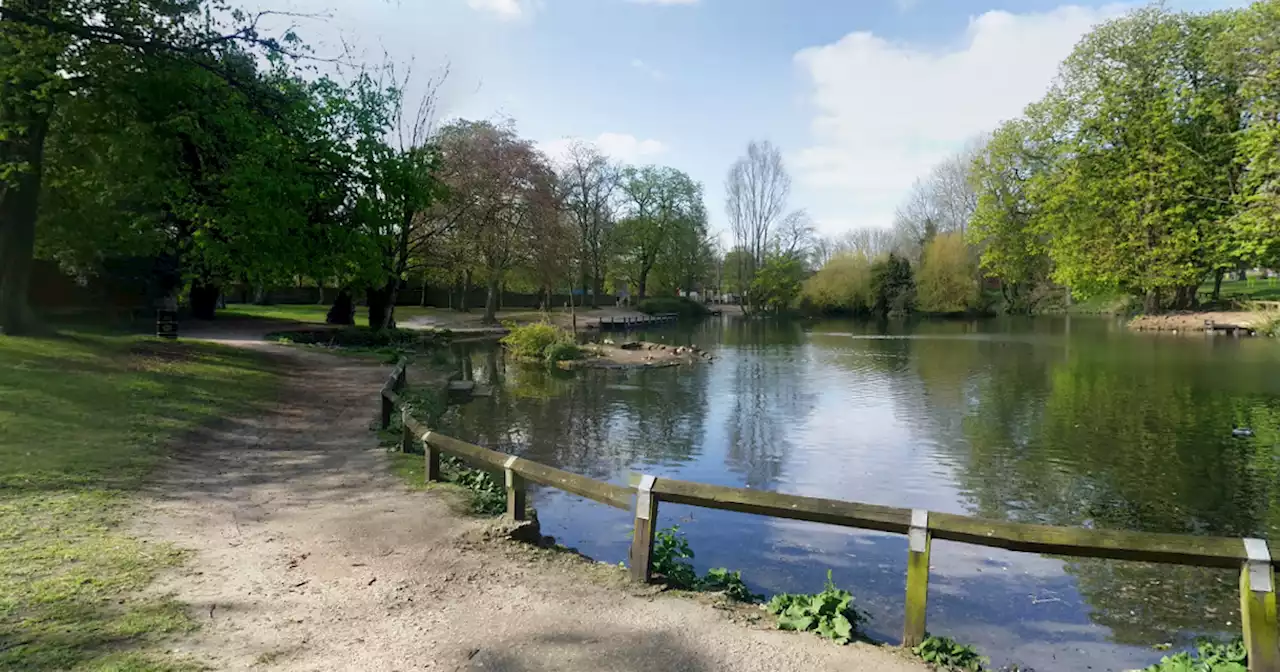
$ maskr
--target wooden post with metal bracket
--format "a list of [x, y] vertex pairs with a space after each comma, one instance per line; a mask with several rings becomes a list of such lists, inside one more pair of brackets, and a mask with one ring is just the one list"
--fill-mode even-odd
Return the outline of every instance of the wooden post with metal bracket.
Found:
[[928, 527], [928, 511], [921, 509], [914, 509], [911, 515], [911, 526], [908, 532], [908, 541], [909, 549], [907, 571], [905, 613], [902, 647], [914, 647], [923, 642], [926, 635], [926, 619], [930, 553], [932, 535]]
[[1251, 672], [1280, 672], [1280, 633], [1277, 629], [1277, 607], [1273, 566], [1266, 540], [1247, 538], [1243, 540], [1247, 559], [1242, 567], [1240, 580], [1241, 602], [1241, 620], [1244, 644], [1248, 653], [1248, 667]]
[[652, 491], [656, 477], [649, 475], [643, 475], [637, 487], [633, 538], [630, 553], [630, 575], [633, 580], [647, 583], [651, 578], [652, 553], [657, 519], [658, 500]]

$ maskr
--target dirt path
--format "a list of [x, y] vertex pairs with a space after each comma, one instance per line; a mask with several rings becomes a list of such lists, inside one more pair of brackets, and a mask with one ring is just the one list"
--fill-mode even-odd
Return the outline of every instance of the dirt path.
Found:
[[813, 637], [737, 625], [709, 605], [599, 579], [619, 573], [573, 557], [505, 541], [485, 541], [479, 533], [493, 525], [455, 515], [442, 492], [411, 493], [391, 474], [369, 428], [376, 411], [376, 392], [387, 371], [357, 360], [257, 344], [274, 352], [291, 374], [272, 412], [261, 417], [233, 419], [186, 442], [146, 499], [138, 533], [192, 550], [191, 562], [155, 587], [189, 604], [202, 628], [174, 642], [175, 652], [196, 656], [218, 670], [468, 670], [541, 671], [868, 670], [896, 672], [925, 669], [893, 651], [862, 645], [839, 647]]

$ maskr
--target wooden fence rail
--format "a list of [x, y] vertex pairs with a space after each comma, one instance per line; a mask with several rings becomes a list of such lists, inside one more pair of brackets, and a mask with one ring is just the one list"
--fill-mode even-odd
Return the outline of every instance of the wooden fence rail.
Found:
[[413, 417], [399, 393], [405, 388], [405, 362], [399, 363], [381, 391], [383, 429], [388, 428], [393, 410], [401, 409], [404, 431], [401, 446], [406, 452], [418, 441], [424, 446], [426, 480], [439, 480], [439, 454], [450, 454], [478, 468], [505, 475], [510, 518], [524, 519], [526, 482], [534, 482], [634, 513], [634, 532], [629, 556], [631, 577], [639, 581], [650, 581], [659, 502], [665, 502], [908, 535], [908, 551], [903, 646], [913, 646], [924, 640], [931, 542], [938, 539], [1016, 551], [1072, 557], [1124, 560], [1240, 570], [1241, 625], [1251, 672], [1280, 672], [1280, 633], [1278, 629], [1274, 569], [1280, 558], [1272, 558], [1266, 540], [1071, 528], [981, 519], [968, 516], [703, 484], [633, 473], [629, 487], [607, 483], [478, 446], [434, 432]]

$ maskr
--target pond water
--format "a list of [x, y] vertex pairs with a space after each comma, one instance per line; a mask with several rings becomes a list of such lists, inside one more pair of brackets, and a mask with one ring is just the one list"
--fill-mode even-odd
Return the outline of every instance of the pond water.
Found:
[[[1066, 317], [891, 324], [715, 319], [642, 337], [708, 348], [717, 358], [711, 363], [671, 369], [553, 373], [504, 362], [499, 351], [479, 345], [460, 351], [460, 363], [495, 385], [495, 393], [453, 411], [442, 429], [460, 438], [593, 477], [625, 484], [632, 471], [702, 482], [1026, 522], [1159, 532], [1280, 538], [1280, 343], [1270, 339], [1132, 334], [1113, 319]], [[1156, 644], [1187, 645], [1196, 634], [1235, 635], [1238, 631], [1237, 573], [1104, 560], [1074, 560], [935, 541], [928, 608], [929, 631], [977, 644], [996, 664], [1017, 663], [1040, 670], [1129, 669], [1156, 661]], [[663, 503], [659, 527], [678, 524], [696, 552], [699, 572], [718, 565], [740, 570], [755, 592], [818, 592], [828, 571], [873, 616], [868, 630], [875, 639], [897, 642], [901, 632], [907, 542], [905, 537]], [[625, 560], [630, 534], [630, 514], [551, 490], [535, 490], [530, 495], [546, 533], [600, 561]], [[1253, 438], [1232, 438], [1234, 427], [1253, 428]]]

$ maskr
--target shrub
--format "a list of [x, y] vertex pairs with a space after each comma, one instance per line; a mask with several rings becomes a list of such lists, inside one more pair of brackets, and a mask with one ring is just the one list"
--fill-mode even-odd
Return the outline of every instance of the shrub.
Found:
[[836, 256], [804, 283], [801, 295], [801, 304], [806, 311], [829, 314], [848, 314], [859, 315], [869, 313], [873, 303], [871, 291], [871, 264], [865, 255], [858, 253]]
[[922, 643], [912, 648], [912, 652], [925, 662], [935, 666], [940, 670], [955, 672], [981, 672], [989, 660], [980, 655], [974, 647], [967, 645], [963, 645], [948, 637], [927, 636]]
[[445, 481], [454, 483], [467, 489], [470, 493], [470, 510], [475, 514], [489, 516], [502, 515], [506, 510], [506, 490], [489, 472], [471, 467], [455, 456], [443, 455], [440, 462], [442, 474]]
[[557, 362], [581, 359], [584, 353], [582, 348], [574, 343], [565, 341], [561, 341], [552, 344], [545, 349], [544, 355], [546, 362], [550, 365], [555, 365]]
[[853, 596], [847, 591], [836, 588], [829, 569], [824, 591], [817, 594], [780, 594], [771, 599], [766, 606], [767, 611], [777, 617], [777, 625], [782, 630], [815, 631], [820, 635], [841, 644], [845, 644], [851, 641], [860, 624], [866, 620], [866, 615], [853, 605]]
[[909, 314], [915, 307], [915, 286], [910, 265], [907, 259], [892, 253], [873, 262], [870, 269], [870, 284], [873, 312], [882, 315], [894, 314], [898, 315]]
[[543, 360], [549, 347], [557, 343], [568, 341], [568, 335], [562, 330], [555, 326], [545, 322], [524, 325], [506, 324], [509, 333], [501, 339], [501, 343], [514, 355], [521, 358]]
[[664, 297], [653, 297], [647, 298], [637, 304], [637, 310], [650, 315], [669, 313], [678, 313], [682, 318], [699, 317], [709, 314], [710, 310], [703, 304], [686, 297], [674, 296], [666, 296]]
[[936, 313], [960, 313], [976, 308], [979, 300], [978, 284], [976, 280], [976, 268], [969, 256], [969, 251], [959, 233], [944, 233], [936, 236], [925, 245], [916, 284], [918, 305], [921, 311]]

